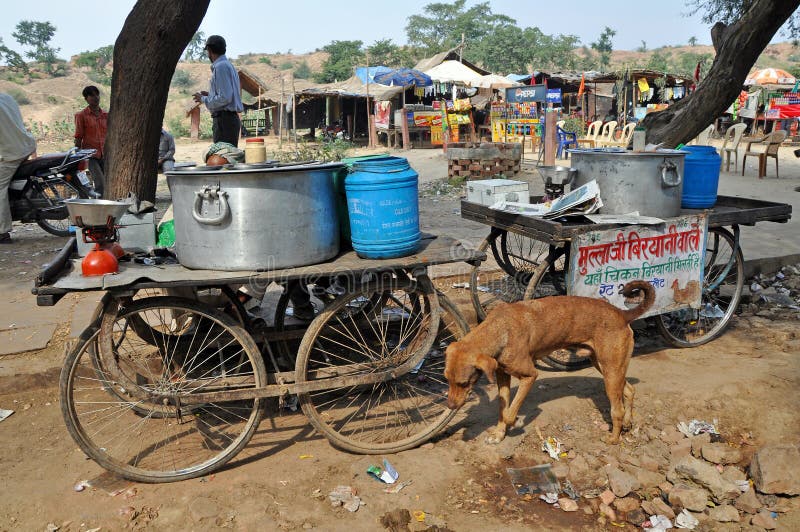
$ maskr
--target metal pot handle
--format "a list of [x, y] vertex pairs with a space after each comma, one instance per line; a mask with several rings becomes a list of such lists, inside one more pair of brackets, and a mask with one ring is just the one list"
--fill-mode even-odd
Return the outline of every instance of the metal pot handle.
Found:
[[[201, 190], [195, 192], [196, 196], [192, 211], [192, 216], [198, 223], [206, 225], [220, 225], [228, 215], [229, 211], [229, 206], [227, 200], [227, 192], [219, 190], [219, 185], [215, 186], [206, 186]], [[208, 200], [212, 202], [218, 201], [220, 206], [220, 211], [218, 215], [206, 217], [202, 216], [202, 205], [204, 200]]]
[[[679, 186], [682, 181], [682, 176], [678, 172], [677, 165], [671, 161], [665, 159], [659, 167], [661, 170], [661, 175], [662, 187], [666, 188]], [[668, 179], [667, 175], [668, 171], [674, 175], [673, 179]]]

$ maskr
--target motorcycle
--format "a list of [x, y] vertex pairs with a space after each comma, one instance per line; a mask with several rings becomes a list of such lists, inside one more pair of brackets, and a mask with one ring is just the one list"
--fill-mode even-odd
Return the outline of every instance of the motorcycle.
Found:
[[322, 140], [327, 141], [332, 141], [337, 139], [350, 140], [349, 134], [341, 125], [338, 120], [332, 125], [326, 125], [324, 122], [320, 123], [319, 128], [322, 136]]
[[94, 189], [88, 176], [78, 168], [80, 163], [88, 159], [95, 153], [95, 149], [84, 149], [72, 148], [68, 152], [47, 154], [23, 162], [16, 171], [9, 185], [9, 200], [13, 220], [25, 223], [36, 223], [46, 231], [57, 236], [70, 236], [68, 213], [64, 200], [79, 198], [88, 199], [101, 197]]

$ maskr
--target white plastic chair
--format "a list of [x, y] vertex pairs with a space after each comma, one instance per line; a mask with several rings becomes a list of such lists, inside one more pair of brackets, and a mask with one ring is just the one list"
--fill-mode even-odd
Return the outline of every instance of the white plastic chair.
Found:
[[700, 145], [709, 145], [710, 135], [715, 131], [715, 127], [712, 123], [698, 135], [695, 140], [695, 144]]
[[613, 144], [614, 140], [614, 135], [618, 121], [609, 121], [603, 125], [600, 133], [596, 140], [596, 144], [599, 146], [609, 146]]
[[731, 158], [731, 154], [733, 154], [735, 168], [735, 172], [738, 171], [738, 148], [744, 132], [748, 125], [744, 123], [738, 123], [728, 128], [725, 134], [722, 147], [720, 152], [725, 160], [726, 167], [724, 171], [728, 172]]
[[602, 121], [597, 120], [589, 124], [586, 135], [582, 138], [578, 140], [579, 144], [587, 144], [591, 147], [595, 147], [599, 133], [603, 124]]

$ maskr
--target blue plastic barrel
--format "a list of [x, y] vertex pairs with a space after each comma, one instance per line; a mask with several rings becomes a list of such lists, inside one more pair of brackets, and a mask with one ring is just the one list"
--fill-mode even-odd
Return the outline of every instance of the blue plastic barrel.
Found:
[[682, 151], [689, 152], [685, 158], [681, 208], [711, 208], [716, 204], [721, 161], [721, 157], [713, 146], [692, 145], [683, 147]]
[[415, 253], [420, 241], [418, 195], [418, 175], [409, 165], [406, 158], [387, 156], [354, 162], [353, 172], [346, 177], [345, 187], [353, 248], [361, 258], [382, 259], [401, 257]]

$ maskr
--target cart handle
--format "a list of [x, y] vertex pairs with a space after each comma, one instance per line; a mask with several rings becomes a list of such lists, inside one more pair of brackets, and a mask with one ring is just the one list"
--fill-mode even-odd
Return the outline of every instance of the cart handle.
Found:
[[[227, 192], [221, 191], [219, 185], [207, 185], [201, 190], [195, 192], [196, 195], [192, 211], [192, 216], [198, 223], [206, 225], [220, 225], [227, 217], [230, 209], [227, 200]], [[218, 203], [220, 208], [218, 215], [205, 217], [202, 214], [202, 206], [205, 199], [212, 203]]]

